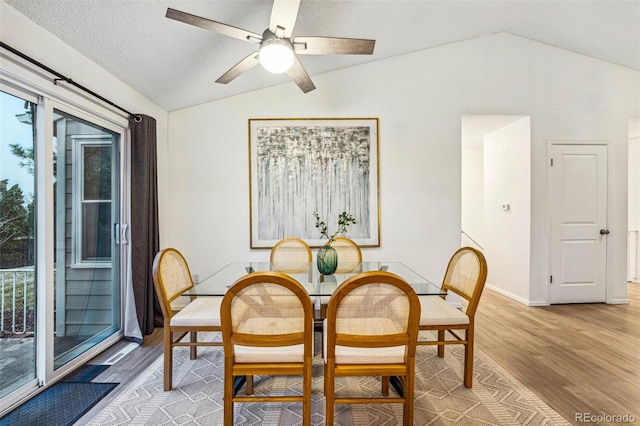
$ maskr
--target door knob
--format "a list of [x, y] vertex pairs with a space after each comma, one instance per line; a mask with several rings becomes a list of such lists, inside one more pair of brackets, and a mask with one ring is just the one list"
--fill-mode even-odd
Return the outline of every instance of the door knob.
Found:
[[602, 235], [606, 235], [610, 233], [610, 231], [606, 229], [602, 229], [598, 232]]

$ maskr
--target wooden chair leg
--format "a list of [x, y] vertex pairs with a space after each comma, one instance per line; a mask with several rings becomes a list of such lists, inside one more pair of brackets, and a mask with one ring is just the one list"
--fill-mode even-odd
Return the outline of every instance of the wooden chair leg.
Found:
[[383, 397], [384, 396], [389, 396], [389, 391], [390, 377], [388, 376], [383, 376], [382, 379], [382, 389], [381, 389]]
[[[190, 346], [190, 359], [194, 361], [197, 357], [197, 347], [195, 346]], [[193, 343], [197, 343], [197, 332], [190, 332], [190, 342]]]
[[165, 324], [163, 331], [163, 340], [164, 362], [164, 387], [163, 385], [164, 391], [170, 391], [172, 388], [172, 349], [173, 351], [172, 342], [172, 333], [170, 328], [168, 324]]
[[320, 304], [320, 309], [319, 313], [320, 317], [319, 319], [320, 321], [320, 325], [319, 330], [321, 334], [320, 342], [321, 344], [320, 350], [320, 354], [324, 357], [324, 331], [323, 322], [326, 317], [327, 309], [328, 305], [326, 304]]
[[[439, 345], [438, 346], [438, 356], [440, 357], [444, 357], [445, 351], [445, 345], [443, 344]], [[437, 335], [438, 333], [438, 341], [444, 341], [445, 339], [445, 330], [438, 330]]]
[[311, 390], [312, 384], [312, 358], [308, 358], [304, 369], [303, 380], [303, 426], [311, 426], [312, 406], [311, 408], [312, 394]]
[[335, 387], [333, 371], [334, 366], [327, 363], [325, 363], [324, 380], [325, 399], [326, 403], [325, 412], [325, 425], [334, 425], [334, 414], [335, 402], [334, 404], [335, 397], [334, 393], [335, 391]]
[[246, 395], [251, 395], [253, 394], [254, 376], [250, 375], [249, 375], [247, 376], [246, 377], [245, 387], [246, 391]]
[[413, 426], [414, 408], [414, 404], [415, 368], [411, 364], [407, 370], [407, 374], [404, 378], [403, 396], [404, 398], [403, 424], [406, 426]]
[[474, 337], [473, 328], [466, 330], [465, 337], [467, 342], [464, 346], [465, 350], [464, 373], [464, 383], [465, 387], [470, 388], [472, 387], [473, 378], [474, 346]]
[[[321, 345], [319, 349], [320, 352], [319, 352], [322, 357], [324, 353], [324, 332], [322, 320], [318, 318], [314, 318], [314, 340], [315, 338], [315, 332], [320, 333], [320, 341]], [[317, 348], [314, 343], [314, 351], [319, 348]]]
[[224, 385], [224, 399], [223, 404], [224, 414], [223, 414], [225, 426], [233, 426], [234, 414], [233, 412], [234, 408], [233, 396], [234, 392], [234, 378], [232, 372], [232, 358], [225, 358]]

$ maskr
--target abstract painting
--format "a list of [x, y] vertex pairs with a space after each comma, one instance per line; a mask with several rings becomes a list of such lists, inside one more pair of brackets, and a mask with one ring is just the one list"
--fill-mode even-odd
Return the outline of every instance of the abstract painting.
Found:
[[333, 119], [325, 118], [307, 119], [249, 119], [250, 197], [250, 210], [251, 248], [271, 248], [278, 240], [288, 237], [296, 237], [307, 241], [311, 247], [318, 247], [325, 243], [315, 225], [314, 212], [318, 212], [321, 219], [327, 223], [330, 235], [337, 229], [338, 215], [345, 211], [355, 217], [357, 223], [349, 226], [345, 236], [352, 239], [362, 247], [379, 247], [379, 207], [378, 118]]

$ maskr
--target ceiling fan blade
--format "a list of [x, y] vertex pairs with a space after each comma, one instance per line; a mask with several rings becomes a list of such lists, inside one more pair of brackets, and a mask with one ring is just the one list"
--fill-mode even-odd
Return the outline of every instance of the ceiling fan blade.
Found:
[[293, 40], [294, 49], [296, 53], [312, 55], [321, 54], [372, 54], [375, 46], [375, 40], [347, 38], [319, 37], [310, 37], [303, 36], [297, 37]]
[[259, 64], [258, 55], [258, 51], [252, 53], [246, 57], [229, 70], [223, 75], [216, 80], [216, 83], [226, 84], [250, 69]]
[[[292, 32], [296, 21], [300, 4], [300, 0], [274, 0], [270, 21], [269, 29], [280, 38], [290, 38]], [[284, 32], [280, 34], [277, 31], [280, 26]]]
[[262, 36], [259, 34], [204, 18], [184, 12], [169, 8], [168, 7], [166, 14], [167, 18], [182, 22], [231, 37], [247, 41], [261, 42]]
[[303, 66], [300, 62], [297, 57], [294, 56], [294, 62], [291, 68], [287, 71], [287, 75], [293, 80], [304, 93], [308, 93], [316, 88]]

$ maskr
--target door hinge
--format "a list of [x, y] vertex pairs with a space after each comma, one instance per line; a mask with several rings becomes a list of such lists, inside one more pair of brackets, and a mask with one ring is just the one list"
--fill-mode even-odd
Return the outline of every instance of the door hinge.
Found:
[[553, 167], [554, 163], [553, 158], [552, 159], [551, 157], [550, 162], [551, 167]]
[[552, 285], [553, 281], [553, 277], [551, 274], [550, 278], [550, 282]]

